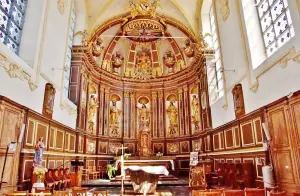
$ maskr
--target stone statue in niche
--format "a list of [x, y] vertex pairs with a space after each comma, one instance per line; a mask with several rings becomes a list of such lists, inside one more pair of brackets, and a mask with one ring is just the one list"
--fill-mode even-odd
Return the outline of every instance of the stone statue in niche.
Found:
[[56, 90], [55, 89], [52, 84], [48, 83], [47, 83], [45, 87], [45, 91], [43, 107], [43, 115], [48, 116], [46, 117], [52, 118], [53, 110], [54, 103]]
[[236, 118], [238, 118], [245, 114], [245, 110], [243, 94], [242, 86], [241, 84], [237, 84], [237, 86], [236, 84], [232, 91], [234, 104], [234, 107]]
[[96, 57], [100, 56], [103, 52], [104, 51], [104, 47], [102, 46], [102, 42], [103, 42], [101, 38], [99, 37], [93, 42], [91, 42], [91, 48], [93, 56]]
[[144, 48], [143, 47], [142, 51], [138, 52], [136, 58], [136, 65], [134, 77], [138, 79], [143, 79], [141, 80], [150, 79], [152, 76], [152, 64], [150, 51]]
[[120, 51], [118, 51], [115, 53], [116, 54], [112, 56], [112, 60], [113, 72], [116, 74], [120, 73], [119, 72], [119, 68], [123, 66], [124, 62], [124, 59]]
[[191, 100], [192, 114], [192, 122], [195, 126], [195, 129], [198, 130], [199, 128], [200, 117], [199, 112], [199, 98], [198, 100], [197, 95], [193, 95], [192, 102]]
[[37, 142], [35, 146], [34, 162], [34, 165], [42, 165], [43, 157], [44, 146], [43, 137], [40, 137]]
[[164, 58], [163, 56], [163, 61], [166, 67], [168, 67], [168, 73], [174, 73], [175, 58], [174, 53], [173, 55], [171, 51], [167, 51], [165, 54]]
[[96, 119], [95, 119], [97, 111], [98, 105], [98, 103], [96, 95], [92, 94], [89, 99], [88, 108], [88, 129], [89, 133], [95, 133], [95, 131]]
[[140, 123], [140, 127], [148, 127], [150, 123], [150, 112], [146, 105], [147, 104], [142, 104], [142, 107], [140, 108], [138, 108], [139, 118]]
[[190, 58], [194, 57], [195, 45], [194, 43], [191, 43], [190, 39], [187, 39], [185, 42], [185, 47], [183, 48], [184, 50], [184, 54], [189, 58]]

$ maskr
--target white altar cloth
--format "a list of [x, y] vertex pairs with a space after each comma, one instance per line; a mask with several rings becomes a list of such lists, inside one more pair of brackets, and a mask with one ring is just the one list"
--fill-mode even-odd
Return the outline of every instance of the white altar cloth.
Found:
[[[124, 160], [124, 164], [129, 163], [139, 163], [144, 162], [149, 163], [154, 162], [158, 163], [156, 162], [170, 162], [171, 164], [172, 171], [173, 170], [175, 170], [174, 161], [172, 160]], [[116, 169], [118, 166], [120, 162], [121, 164], [121, 160], [116, 160], [115, 165]]]
[[167, 167], [161, 166], [124, 166], [124, 170], [128, 170], [127, 169], [134, 171], [139, 171], [141, 170], [145, 172], [150, 174], [154, 174], [158, 175], [162, 174], [166, 176], [168, 176], [169, 172], [166, 168]]

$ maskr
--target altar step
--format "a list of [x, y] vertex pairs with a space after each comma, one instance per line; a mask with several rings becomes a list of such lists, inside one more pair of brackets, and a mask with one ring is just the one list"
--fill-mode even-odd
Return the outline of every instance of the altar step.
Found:
[[[172, 175], [168, 175], [168, 176], [161, 175], [160, 177], [159, 175], [159, 181], [176, 181], [180, 179]], [[116, 176], [115, 178], [110, 181], [113, 182], [121, 182], [122, 178], [121, 180], [121, 176]], [[123, 181], [127, 181], [130, 182], [130, 176], [126, 176], [125, 180]]]

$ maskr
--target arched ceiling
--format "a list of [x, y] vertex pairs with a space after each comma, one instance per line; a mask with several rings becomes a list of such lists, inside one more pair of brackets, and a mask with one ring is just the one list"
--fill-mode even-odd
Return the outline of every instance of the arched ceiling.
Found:
[[[160, 4], [162, 8], [157, 8], [157, 12], [160, 14], [169, 16], [179, 21], [187, 27], [191, 29], [194, 33], [198, 34], [201, 28], [200, 21], [201, 12], [202, 0], [160, 0]], [[130, 0], [85, 0], [85, 4], [87, 16], [87, 22], [88, 28], [91, 32], [98, 26], [109, 19], [113, 17], [121, 14], [125, 12], [125, 8], [129, 1]], [[134, 2], [138, 2], [141, 0], [134, 0]], [[153, 0], [148, 0], [151, 2]]]

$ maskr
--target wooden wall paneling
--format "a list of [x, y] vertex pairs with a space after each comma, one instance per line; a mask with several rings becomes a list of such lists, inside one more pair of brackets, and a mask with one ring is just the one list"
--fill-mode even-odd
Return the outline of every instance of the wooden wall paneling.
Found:
[[67, 152], [69, 151], [69, 148], [70, 144], [69, 146], [70, 138], [70, 134], [67, 132], [65, 132], [64, 147], [64, 151]]
[[36, 128], [36, 124], [35, 120], [34, 120], [30, 118], [28, 120], [27, 127], [26, 136], [26, 140], [25, 145], [28, 146], [32, 146], [32, 148], [35, 144], [34, 145], [35, 132]]
[[56, 129], [54, 127], [50, 127], [49, 134], [49, 149], [53, 149], [51, 150], [55, 149], [56, 135]]
[[70, 99], [74, 104], [78, 105], [79, 100], [80, 84], [80, 66], [74, 65], [72, 65], [71, 68], [70, 73], [71, 77], [69, 89], [69, 95], [68, 95]]
[[263, 142], [262, 126], [261, 125], [262, 121], [261, 123], [261, 118], [259, 117], [254, 119], [253, 120], [253, 124], [255, 136], [255, 143], [258, 144], [262, 144]]
[[234, 161], [234, 159], [232, 158], [226, 158], [226, 163], [233, 163]]
[[65, 132], [61, 130], [57, 129], [56, 132], [55, 145], [55, 149], [60, 151], [64, 150], [65, 138], [66, 137], [68, 136], [64, 134], [66, 133]]
[[234, 163], [242, 163], [242, 162], [241, 158], [234, 158]]
[[99, 144], [98, 149], [99, 147], [98, 152], [101, 154], [107, 154], [108, 152], [108, 142], [99, 141]]
[[220, 148], [220, 142], [219, 133], [215, 134], [213, 134], [213, 146], [214, 150], [219, 150]]
[[49, 125], [40, 121], [37, 121], [36, 128], [35, 132], [36, 131], [35, 135], [36, 135], [34, 144], [36, 144], [41, 136], [42, 138], [43, 136], [43, 140], [45, 147], [47, 147], [48, 139], [48, 135]]
[[56, 161], [54, 160], [48, 160], [48, 169], [52, 169], [56, 168]]
[[24, 163], [23, 168], [24, 168], [23, 172], [23, 176], [22, 181], [30, 181], [31, 179], [31, 174], [33, 173], [31, 173], [33, 165], [33, 160], [25, 160]]
[[78, 145], [78, 151], [79, 153], [83, 153], [84, 145], [84, 137], [80, 135], [79, 136], [78, 142], [79, 140]]
[[62, 168], [64, 163], [64, 160], [56, 160], [56, 167], [54, 168]]
[[179, 160], [179, 169], [182, 170], [189, 170], [190, 169], [190, 165], [188, 164], [190, 164], [190, 160]]
[[255, 158], [256, 170], [256, 177], [259, 178], [263, 178], [262, 169], [262, 168], [264, 164], [266, 159], [263, 157], [257, 157]]
[[153, 143], [153, 152], [155, 153], [159, 153], [159, 152], [164, 154], [165, 153], [164, 148], [164, 143]]
[[76, 143], [75, 145], [76, 139], [76, 135], [72, 134], [70, 134], [69, 137], [70, 137], [69, 144], [69, 148], [70, 152], [75, 152], [75, 147]]
[[242, 146], [244, 147], [248, 146], [252, 146], [256, 144], [255, 143], [253, 127], [252, 121], [251, 120], [240, 124], [241, 130], [242, 142]]
[[189, 141], [181, 141], [180, 144], [180, 152], [183, 153], [189, 153], [190, 151], [190, 146]]
[[230, 149], [235, 147], [234, 138], [234, 132], [232, 128], [226, 130], [224, 131], [225, 135], [224, 133], [225, 137], [225, 147], [226, 149]]
[[224, 149], [224, 135], [223, 131], [219, 133], [220, 145], [220, 149]]
[[171, 143], [167, 143], [167, 153], [170, 154], [175, 154], [179, 153], [179, 142], [173, 142]]
[[96, 152], [96, 140], [91, 139], [87, 139], [86, 146], [86, 152], [90, 154], [95, 154]]
[[234, 136], [234, 141], [235, 147], [240, 147], [241, 146], [241, 142], [240, 142], [241, 140], [241, 136], [239, 126], [235, 126], [234, 128], [233, 126]]

